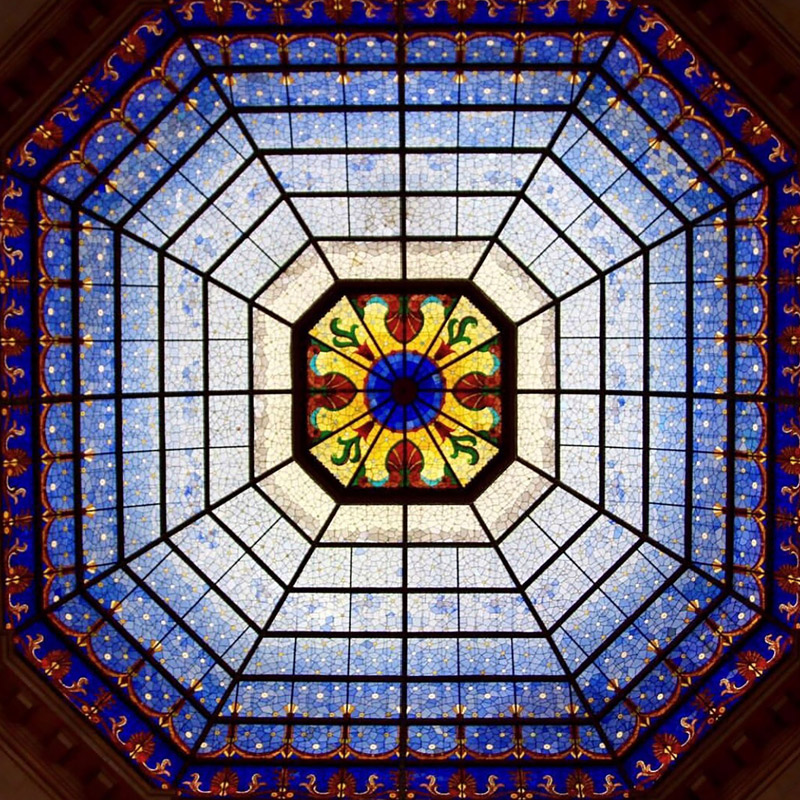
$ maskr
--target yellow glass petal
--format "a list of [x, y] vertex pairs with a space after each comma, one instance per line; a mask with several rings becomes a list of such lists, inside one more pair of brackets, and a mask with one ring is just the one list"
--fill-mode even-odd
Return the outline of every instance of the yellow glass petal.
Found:
[[406, 344], [409, 349], [423, 354], [427, 353], [433, 340], [440, 333], [445, 317], [445, 307], [439, 298], [431, 296], [419, 307], [423, 317], [423, 325], [417, 335]]
[[340, 430], [368, 414], [369, 410], [366, 401], [366, 394], [358, 393], [348, 405], [342, 408], [334, 410], [323, 407], [316, 409], [312, 416], [312, 422], [322, 433], [333, 432]]
[[388, 305], [378, 297], [373, 297], [366, 305], [364, 309], [364, 320], [372, 336], [372, 340], [377, 348], [384, 355], [403, 350], [403, 344], [392, 337], [386, 325], [386, 317], [388, 313]]
[[497, 329], [470, 300], [462, 297], [447, 319], [445, 326], [439, 334], [437, 343], [431, 348], [430, 355], [440, 365], [445, 365], [467, 352], [479, 346], [494, 337], [498, 333]]
[[475, 477], [498, 451], [497, 447], [483, 439], [474, 432], [443, 416], [439, 416], [430, 427], [433, 435], [437, 436], [444, 456], [453, 471], [464, 487]]
[[441, 372], [445, 380], [448, 389], [453, 389], [459, 380], [470, 373], [481, 373], [485, 375], [493, 375], [500, 367], [499, 359], [490, 352], [476, 350], [445, 367]]
[[408, 440], [418, 447], [423, 457], [423, 467], [420, 474], [423, 480], [432, 485], [439, 483], [444, 476], [446, 463], [439, 449], [426, 429], [422, 428], [408, 433]]
[[363, 389], [368, 373], [367, 369], [358, 364], [334, 350], [320, 352], [312, 359], [311, 368], [315, 374], [322, 376], [332, 373], [342, 374], [351, 380], [357, 389]]
[[398, 442], [403, 440], [403, 433], [384, 429], [382, 433], [369, 454], [365, 464], [365, 472], [367, 480], [377, 485], [381, 485], [390, 479], [386, 464], [387, 458], [390, 451]]
[[[477, 432], [485, 432], [491, 430], [496, 423], [496, 415], [488, 408], [475, 410], [468, 408], [457, 401], [452, 393], [446, 391], [442, 408], [442, 414], [463, 425]], [[446, 418], [442, 420], [447, 425], [451, 424]]]
[[341, 351], [365, 366], [369, 367], [379, 355], [372, 344], [370, 337], [363, 324], [347, 297], [339, 300], [335, 305], [310, 331], [311, 335], [328, 346]]
[[380, 426], [374, 423], [373, 418], [369, 416], [362, 419], [355, 421], [353, 425], [329, 437], [310, 450], [314, 455], [344, 486], [349, 485], [356, 472], [359, 468], [371, 445], [380, 431]]

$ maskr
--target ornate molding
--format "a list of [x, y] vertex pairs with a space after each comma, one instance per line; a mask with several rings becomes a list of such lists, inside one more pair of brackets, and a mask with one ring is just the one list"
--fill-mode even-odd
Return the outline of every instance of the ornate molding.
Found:
[[660, 8], [670, 19], [680, 23], [682, 30], [698, 49], [728, 77], [744, 95], [753, 101], [786, 137], [796, 143], [800, 141], [800, 44], [779, 24], [766, 7], [768, 2], [761, 4], [751, 0], [651, 0], [652, 4]]
[[[8, 634], [0, 633], [0, 750], [7, 754], [42, 792], [56, 800], [162, 800], [166, 795], [147, 787], [141, 777], [100, 737], [91, 736], [91, 729], [30, 672], [28, 667], [12, 655]], [[735, 715], [720, 721], [718, 731], [683, 760], [681, 767], [651, 791], [652, 800], [757, 800], [769, 797], [769, 787], [796, 758], [800, 732], [800, 651], [795, 653], [768, 682], [743, 699]]]
[[675, 773], [666, 777], [652, 792], [652, 800], [756, 800], [770, 797], [769, 787], [797, 758], [800, 735], [800, 654], [795, 646], [793, 653], [765, 685], [756, 688], [727, 719], [719, 720], [717, 729], [687, 757]]
[[[64, 89], [74, 83], [111, 43], [115, 34], [124, 29], [145, 9], [164, 5], [164, 0], [50, 0], [6, 43], [0, 72], [0, 151], [7, 151]], [[797, 44], [755, 0], [648, 0], [675, 20], [680, 20], [682, 29], [700, 48], [793, 142], [800, 142], [800, 50]]]
[[115, 37], [138, 17], [144, 9], [163, 6], [162, 0], [48, 0], [19, 31], [6, 42], [0, 67], [0, 152], [5, 153], [65, 89], [73, 85], [106, 50]]
[[148, 787], [138, 773], [112, 748], [99, 736], [93, 736], [91, 727], [34, 675], [28, 666], [14, 656], [9, 634], [0, 631], [0, 750], [28, 776], [31, 784], [53, 800], [154, 800], [165, 796]]

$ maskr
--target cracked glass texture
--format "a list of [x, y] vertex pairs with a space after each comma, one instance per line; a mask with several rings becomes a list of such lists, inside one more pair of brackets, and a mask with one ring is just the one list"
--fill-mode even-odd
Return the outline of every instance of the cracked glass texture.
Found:
[[[106, 96], [80, 95], [45, 120], [14, 154], [14, 171], [4, 184], [4, 254], [19, 246], [17, 208], [35, 208], [40, 351], [37, 540], [37, 578], [24, 612], [6, 608], [22, 652], [66, 693], [84, 671], [93, 691], [110, 681], [114, 703], [95, 720], [153, 781], [196, 795], [220, 790], [223, 761], [241, 789], [319, 797], [346, 758], [355, 793], [376, 773], [385, 787], [457, 798], [465, 762], [480, 791], [565, 796], [578, 784], [608, 798], [654, 781], [727, 702], [780, 655], [792, 611], [780, 610], [766, 565], [774, 546], [765, 516], [775, 483], [764, 467], [771, 402], [767, 282], [775, 280], [775, 218], [794, 234], [786, 175], [794, 155], [755, 124], [737, 126], [704, 95], [711, 73], [686, 46], [663, 50], [673, 30], [650, 10], [608, 0], [575, 15], [574, 3], [527, 3], [533, 19], [522, 22], [500, 1], [450, 19], [441, 4], [409, 4], [404, 59], [398, 59], [398, 24], [383, 4], [354, 3], [352, 29], [320, 3], [286, 3], [268, 21], [257, 4], [178, 2], [148, 17], [101, 66]], [[454, 311], [436, 282], [471, 281], [515, 327], [516, 353], [504, 400], [515, 407], [514, 459], [470, 502], [339, 503], [298, 461], [294, 409], [296, 359], [321, 358], [376, 377], [362, 387], [374, 425], [318, 442], [346, 486], [360, 467], [377, 485], [384, 479], [355, 448], [372, 448], [380, 425], [403, 437], [424, 430], [436, 481], [471, 482], [460, 466], [487, 457], [500, 428], [499, 406], [482, 405], [490, 420], [438, 432], [450, 385], [478, 374], [482, 404], [500, 353], [487, 315]], [[471, 325], [449, 329], [448, 348], [481, 331], [469, 370], [447, 366], [447, 350], [431, 350], [446, 384], [394, 385], [407, 376], [363, 321], [401, 298]], [[321, 352], [293, 351], [292, 334], [316, 300], [345, 280], [375, 281], [374, 297], [321, 321], [313, 337], [335, 337]], [[381, 295], [380, 282], [409, 282], [408, 294]], [[53, 658], [58, 647], [72, 654], [66, 673]], [[427, 28], [430, 8], [453, 29]]]

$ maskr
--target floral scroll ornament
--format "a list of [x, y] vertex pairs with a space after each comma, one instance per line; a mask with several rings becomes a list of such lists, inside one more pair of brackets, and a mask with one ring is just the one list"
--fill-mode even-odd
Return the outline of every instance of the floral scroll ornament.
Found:
[[[778, 342], [782, 350], [791, 356], [800, 356], [800, 326], [795, 325], [784, 328], [778, 336]], [[792, 383], [796, 381], [800, 372], [800, 363], [785, 367], [783, 370], [783, 374], [791, 379]], [[791, 302], [784, 307], [785, 312], [794, 315], [800, 316], [800, 306], [794, 298]]]
[[29, 337], [21, 330], [10, 325], [9, 320], [14, 317], [21, 317], [25, 311], [12, 299], [9, 304], [3, 303], [2, 318], [2, 329], [0, 333], [0, 345], [2, 345], [2, 372], [3, 384], [8, 380], [12, 384], [24, 376], [24, 370], [20, 367], [11, 365], [9, 359], [24, 354], [31, 343]]
[[489, 775], [486, 779], [485, 788], [480, 789], [474, 776], [465, 770], [460, 770], [450, 777], [445, 791], [440, 791], [437, 778], [433, 775], [429, 775], [427, 781], [421, 786], [431, 797], [454, 798], [461, 800], [478, 800], [492, 797], [503, 787], [503, 783], [498, 783], [495, 775]]
[[605, 5], [610, 17], [614, 17], [623, 8], [623, 4], [617, 0], [549, 0], [544, 4], [543, 8], [547, 17], [552, 17], [556, 14], [557, 9], [563, 2], [567, 2], [567, 12], [571, 18], [578, 22], [584, 22], [591, 19], [595, 14], [601, 2]]
[[23, 592], [31, 585], [33, 576], [31, 572], [26, 566], [14, 564], [11, 560], [17, 555], [27, 551], [28, 545], [16, 538], [14, 543], [7, 548], [5, 554], [5, 576], [4, 583], [7, 611], [15, 620], [20, 621], [22, 617], [29, 609], [29, 605], [13, 600], [14, 596]]
[[[778, 219], [778, 225], [783, 232], [789, 235], [796, 236], [800, 236], [800, 204], [796, 203], [783, 209]], [[800, 182], [797, 176], [792, 176], [789, 182], [783, 189], [784, 193], [795, 197], [800, 196]], [[795, 263], [800, 255], [800, 242], [796, 245], [787, 247], [783, 249], [783, 255]], [[800, 308], [795, 309], [787, 309], [787, 313], [793, 313], [800, 316]]]
[[[469, 19], [476, 13], [478, 6], [478, 0], [421, 0], [420, 5], [427, 17], [432, 18], [436, 16], [437, 8], [442, 2], [446, 2], [448, 13], [451, 17], [460, 21], [464, 21]], [[489, 17], [493, 17], [497, 16], [498, 11], [504, 7], [504, 3], [499, 0], [484, 0], [487, 7], [487, 12]]]
[[[0, 201], [0, 256], [2, 260], [3, 267], [12, 265], [24, 255], [21, 250], [9, 244], [7, 240], [22, 236], [28, 228], [27, 220], [24, 214], [18, 209], [8, 206], [8, 202], [22, 196], [22, 190], [17, 187], [13, 181], [9, 181], [4, 187]], [[5, 270], [0, 275], [0, 279], [6, 279]]]
[[121, 734], [127, 723], [127, 718], [122, 716], [118, 719], [111, 718], [111, 734], [114, 741], [128, 756], [153, 777], [168, 777], [170, 773], [169, 768], [171, 764], [170, 759], [164, 759], [151, 766], [148, 762], [155, 753], [155, 740], [152, 733], [145, 731], [134, 732], [126, 741]]
[[194, 796], [207, 796], [215, 798], [244, 797], [253, 795], [266, 785], [259, 774], [253, 774], [248, 785], [240, 789], [240, 781], [238, 773], [234, 770], [228, 768], [224, 768], [215, 773], [210, 782], [208, 790], [203, 788], [199, 773], [192, 773], [190, 782], [185, 780], [184, 784]]
[[596, 786], [594, 779], [583, 770], [577, 769], [570, 773], [565, 782], [565, 790], [557, 790], [554, 778], [550, 775], [544, 776], [544, 783], [539, 785], [547, 797], [556, 798], [575, 798], [581, 800], [595, 800], [601, 798], [609, 798], [618, 794], [617, 789], [621, 788], [621, 784], [614, 780], [613, 776], [609, 774], [605, 776], [603, 787]]
[[61, 693], [68, 697], [72, 695], [86, 695], [87, 677], [81, 677], [73, 682], [65, 681], [72, 669], [72, 654], [66, 650], [52, 650], [43, 655], [38, 654], [45, 638], [40, 633], [35, 636], [26, 636], [26, 648], [27, 654], [31, 661], [45, 674]]
[[636, 765], [638, 770], [637, 777], [652, 780], [661, 773], [687, 749], [696, 737], [697, 729], [697, 720], [685, 716], [680, 722], [681, 727], [685, 733], [682, 739], [674, 734], [667, 732], [657, 734], [653, 737], [652, 752], [659, 766], [654, 767], [642, 760], [637, 761]]
[[765, 121], [748, 106], [743, 103], [728, 101], [725, 115], [730, 118], [743, 112], [746, 116], [741, 126], [741, 137], [745, 143], [756, 146], [765, 144], [771, 140], [774, 144], [769, 160], [773, 162], [787, 162], [786, 145], [782, 142]]
[[647, 32], [658, 28], [663, 29], [657, 40], [656, 49], [658, 56], [665, 61], [675, 61], [688, 53], [691, 60], [684, 73], [688, 77], [701, 74], [701, 65], [699, 59], [690, 49], [682, 37], [658, 15], [652, 12], [643, 14], [642, 32]]
[[176, 8], [177, 13], [189, 22], [193, 19], [197, 6], [202, 6], [203, 11], [210, 21], [217, 25], [224, 25], [232, 20], [235, 6], [240, 7], [248, 20], [254, 20], [261, 9], [257, 4], [246, 0], [188, 0]]
[[347, 770], [342, 769], [329, 778], [324, 788], [318, 788], [316, 775], [308, 775], [306, 782], [300, 783], [301, 787], [307, 790], [310, 797], [328, 800], [353, 800], [359, 798], [374, 797], [383, 786], [378, 780], [378, 776], [373, 774], [368, 776], [366, 784], [363, 789], [359, 790], [355, 776]]
[[5, 408], [2, 417], [2, 437], [3, 496], [5, 500], [10, 500], [15, 504], [22, 498], [26, 496], [26, 490], [24, 486], [16, 486], [11, 482], [26, 472], [31, 464], [31, 456], [27, 450], [10, 446], [12, 439], [24, 436], [26, 432], [26, 428], [17, 424], [15, 420], [10, 420]]
[[64, 138], [64, 130], [57, 120], [62, 117], [66, 117], [69, 121], [74, 122], [79, 120], [78, 106], [74, 103], [65, 102], [59, 105], [51, 112], [48, 118], [41, 122], [20, 146], [17, 152], [18, 164], [32, 166], [37, 165], [37, 160], [30, 147], [35, 146], [46, 151], [55, 150], [63, 144]]
[[335, 20], [348, 20], [352, 15], [353, 11], [353, 7], [356, 1], [360, 3], [363, 7], [365, 17], [369, 19], [373, 19], [380, 8], [380, 3], [372, 0], [306, 0], [300, 6], [299, 10], [305, 18], [311, 19], [314, 12], [313, 10], [315, 5], [322, 4], [324, 10], [328, 17]]
[[790, 553], [795, 563], [783, 564], [776, 572], [776, 580], [780, 588], [794, 599], [780, 604], [779, 609], [795, 627], [800, 627], [800, 577], [800, 544], [795, 533], [787, 541], [781, 544], [781, 549], [785, 552]]
[[780, 656], [784, 649], [784, 637], [767, 635], [764, 640], [771, 655], [766, 656], [756, 651], [750, 650], [741, 652], [736, 658], [736, 671], [744, 682], [735, 682], [726, 678], [721, 680], [719, 684], [723, 687], [722, 695], [739, 695], [744, 693], [762, 677], [767, 670]]
[[116, 59], [127, 64], [137, 64], [144, 60], [147, 53], [147, 46], [141, 34], [145, 32], [158, 37], [164, 33], [158, 18], [151, 18], [145, 20], [139, 25], [131, 30], [114, 48], [104, 62], [102, 78], [115, 81], [119, 79], [119, 73], [113, 63]]
[[[781, 492], [794, 502], [800, 497], [800, 424], [796, 419], [792, 419], [789, 423], [783, 426], [783, 432], [793, 436], [798, 440], [798, 445], [784, 447], [777, 456], [778, 463], [783, 471], [795, 479], [795, 484], [782, 487]], [[797, 377], [796, 372], [791, 375], [793, 380]]]

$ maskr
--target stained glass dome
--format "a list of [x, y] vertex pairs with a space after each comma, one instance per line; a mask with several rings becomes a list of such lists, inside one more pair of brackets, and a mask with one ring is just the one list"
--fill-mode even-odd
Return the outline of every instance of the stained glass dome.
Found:
[[1, 182], [4, 620], [17, 654], [155, 787], [172, 796], [295, 798], [615, 798], [646, 790], [676, 765], [790, 652], [800, 613], [798, 361], [800, 186], [794, 150], [653, 8], [620, 0], [347, 1], [173, 0], [139, 20], [7, 156]]

